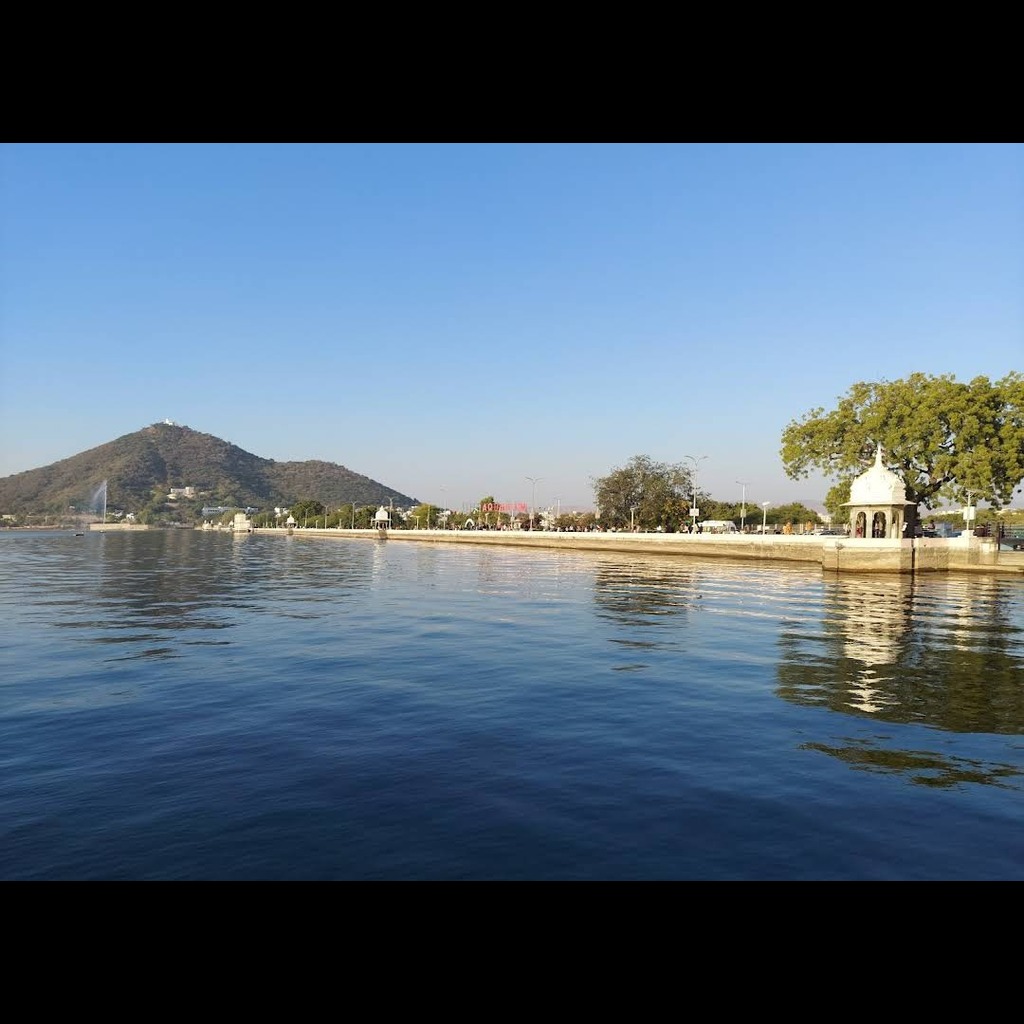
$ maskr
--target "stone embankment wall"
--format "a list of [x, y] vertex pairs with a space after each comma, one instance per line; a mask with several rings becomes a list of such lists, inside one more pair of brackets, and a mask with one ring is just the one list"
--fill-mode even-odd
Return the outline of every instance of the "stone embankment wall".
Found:
[[376, 538], [399, 542], [575, 550], [611, 551], [767, 562], [785, 561], [816, 564], [828, 571], [874, 573], [948, 572], [953, 571], [1015, 573], [1024, 575], [1024, 552], [999, 551], [995, 541], [967, 536], [947, 539], [879, 540], [826, 536], [674, 534], [642, 533], [583, 533], [536, 531], [354, 530], [260, 529], [255, 533], [313, 539]]

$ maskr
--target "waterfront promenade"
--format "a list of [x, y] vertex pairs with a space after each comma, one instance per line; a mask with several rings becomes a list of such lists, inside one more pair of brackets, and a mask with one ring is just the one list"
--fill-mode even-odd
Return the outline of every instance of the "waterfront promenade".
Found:
[[995, 540], [967, 535], [946, 539], [889, 540], [812, 535], [685, 534], [622, 532], [493, 531], [259, 528], [256, 534], [307, 539], [367, 539], [467, 546], [496, 546], [541, 549], [603, 551], [770, 562], [794, 562], [818, 564], [828, 571], [905, 573], [954, 571], [1024, 575], [1024, 553], [998, 549]]

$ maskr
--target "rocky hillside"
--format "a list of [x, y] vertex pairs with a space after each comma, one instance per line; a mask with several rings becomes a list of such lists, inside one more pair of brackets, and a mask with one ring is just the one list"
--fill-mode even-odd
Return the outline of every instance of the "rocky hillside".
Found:
[[188, 506], [218, 505], [267, 509], [311, 498], [329, 507], [348, 503], [414, 505], [417, 500], [343, 466], [322, 461], [280, 462], [256, 456], [212, 435], [168, 423], [158, 423], [53, 464], [0, 479], [0, 514], [64, 513], [71, 507], [86, 509], [106, 480], [108, 508], [134, 512], [163, 503], [172, 488], [195, 488], [195, 497]]

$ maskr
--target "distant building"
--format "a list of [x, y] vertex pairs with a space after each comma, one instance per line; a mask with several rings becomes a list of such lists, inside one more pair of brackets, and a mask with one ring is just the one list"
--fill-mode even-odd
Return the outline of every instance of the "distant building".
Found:
[[186, 486], [188, 487], [176, 488], [170, 488], [169, 495], [169, 500], [175, 500], [180, 497], [189, 498], [193, 498], [197, 495], [194, 486]]

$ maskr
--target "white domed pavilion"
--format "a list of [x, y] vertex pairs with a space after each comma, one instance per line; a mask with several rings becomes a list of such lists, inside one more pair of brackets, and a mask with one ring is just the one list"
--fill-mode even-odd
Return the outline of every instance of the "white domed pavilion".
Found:
[[916, 519], [916, 505], [906, 500], [905, 484], [898, 475], [885, 467], [882, 462], [883, 449], [880, 443], [877, 447], [874, 464], [852, 482], [849, 501], [843, 504], [850, 510], [850, 538], [899, 539], [913, 539], [913, 529]]

